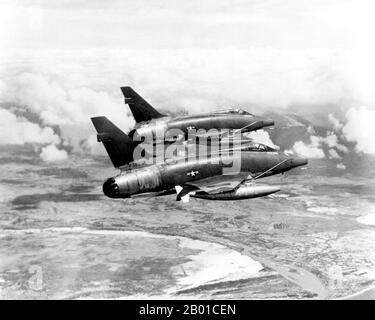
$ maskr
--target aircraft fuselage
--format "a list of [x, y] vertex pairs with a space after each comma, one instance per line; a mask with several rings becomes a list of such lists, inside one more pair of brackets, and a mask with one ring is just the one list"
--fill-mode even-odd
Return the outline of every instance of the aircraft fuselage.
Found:
[[243, 129], [243, 132], [254, 131], [268, 126], [272, 126], [274, 122], [266, 118], [250, 115], [224, 113], [222, 114], [212, 114], [171, 118], [167, 117], [163, 118], [155, 119], [147, 123], [141, 123], [135, 128], [139, 137], [146, 137], [155, 139], [162, 138], [162, 134], [167, 139], [174, 136], [179, 132], [186, 135], [193, 130], [205, 130], [203, 131], [227, 129], [230, 130]]
[[109, 179], [103, 184], [103, 191], [106, 196], [113, 198], [126, 198], [136, 194], [168, 190], [177, 186], [203, 179], [218, 176], [222, 176], [224, 180], [231, 177], [241, 176], [245, 178], [248, 174], [254, 175], [265, 173], [264, 176], [272, 175], [284, 172], [307, 163], [307, 159], [296, 157], [290, 157], [275, 153], [249, 152], [242, 152], [229, 155], [216, 156], [202, 159], [193, 159], [173, 160], [143, 168], [123, 172], [119, 175]]

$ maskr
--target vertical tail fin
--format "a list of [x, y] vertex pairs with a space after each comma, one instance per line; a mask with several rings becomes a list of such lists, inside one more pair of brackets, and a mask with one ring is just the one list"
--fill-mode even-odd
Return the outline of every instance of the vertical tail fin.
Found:
[[152, 119], [164, 117], [165, 115], [161, 114], [155, 109], [139, 95], [129, 86], [124, 86], [126, 87], [121, 87], [122, 92], [125, 98], [125, 103], [128, 104], [136, 122], [139, 123], [139, 122], [148, 121]]
[[101, 116], [102, 117], [95, 117], [91, 118], [93, 124], [98, 134], [97, 133], [98, 142], [102, 142], [113, 164], [116, 168], [120, 167], [134, 161], [133, 156], [133, 152], [136, 147], [139, 143], [132, 140], [121, 130], [105, 117]]

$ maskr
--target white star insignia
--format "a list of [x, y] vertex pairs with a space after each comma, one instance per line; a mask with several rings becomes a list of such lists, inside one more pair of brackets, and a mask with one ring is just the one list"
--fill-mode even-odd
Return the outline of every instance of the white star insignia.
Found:
[[196, 176], [199, 172], [200, 171], [196, 171], [192, 170], [192, 171], [187, 173], [187, 175], [191, 176], [192, 177]]

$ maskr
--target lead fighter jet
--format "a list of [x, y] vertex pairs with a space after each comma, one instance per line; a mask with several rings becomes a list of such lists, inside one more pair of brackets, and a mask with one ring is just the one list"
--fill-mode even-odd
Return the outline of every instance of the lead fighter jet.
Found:
[[[142, 137], [152, 137], [156, 140], [158, 133], [166, 133], [176, 128], [187, 135], [190, 130], [197, 130], [224, 129], [235, 130], [243, 132], [248, 132], [274, 125], [274, 121], [269, 119], [253, 115], [248, 112], [241, 109], [232, 109], [213, 112], [189, 116], [173, 117], [166, 115], [160, 113], [129, 86], [120, 87], [125, 98], [125, 103], [128, 104], [136, 122], [135, 128], [129, 132], [130, 138], [134, 138], [135, 133]], [[164, 136], [167, 140], [172, 137]]]

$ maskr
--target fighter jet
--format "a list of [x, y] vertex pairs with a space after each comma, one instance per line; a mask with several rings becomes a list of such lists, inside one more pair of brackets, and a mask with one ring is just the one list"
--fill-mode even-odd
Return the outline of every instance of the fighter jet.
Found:
[[246, 111], [237, 108], [189, 116], [173, 117], [162, 114], [153, 107], [129, 86], [120, 87], [125, 98], [125, 104], [128, 104], [136, 122], [134, 129], [129, 132], [130, 138], [134, 139], [135, 132], [140, 137], [153, 137], [156, 141], [161, 133], [165, 134], [164, 140], [170, 139], [168, 132], [175, 132], [176, 129], [180, 130], [183, 134], [187, 135], [189, 131], [194, 130], [226, 129], [233, 130], [238, 130], [242, 132], [248, 132], [274, 125], [273, 120], [253, 115]]
[[[278, 186], [255, 185], [256, 180], [268, 176], [283, 173], [296, 167], [306, 165], [308, 159], [296, 157], [291, 157], [265, 150], [256, 150], [252, 147], [244, 145], [236, 152], [221, 152], [202, 157], [189, 157], [169, 159], [162, 162], [140, 168], [130, 170], [122, 169], [124, 164], [130, 159], [127, 155], [134, 143], [126, 134], [116, 127], [109, 129], [110, 125], [104, 117], [93, 118], [93, 122], [96, 128], [103, 127], [107, 132], [100, 137], [114, 166], [122, 171], [119, 175], [109, 178], [103, 185], [103, 193], [110, 198], [129, 198], [139, 195], [160, 196], [177, 193], [176, 200], [189, 201], [190, 197], [212, 200], [232, 200], [247, 199], [269, 195], [280, 190]], [[112, 130], [112, 135], [107, 133]]]
[[[199, 152], [202, 157], [204, 150], [211, 155], [216, 153], [221, 154], [230, 150], [238, 151], [243, 149], [248, 151], [269, 152], [276, 152], [277, 150], [263, 144], [255, 142], [251, 139], [239, 133], [231, 135], [227, 135], [212, 141], [206, 141], [207, 149], [201, 148], [194, 142], [197, 140], [187, 140], [177, 147], [175, 151], [180, 151], [173, 154], [167, 154], [166, 151], [173, 142], [176, 145], [182, 141], [177, 141], [169, 142], [165, 141], [161, 144], [154, 141], [144, 140], [133, 140], [106, 117], [103, 116], [90, 118], [97, 132], [97, 138], [98, 142], [102, 142], [113, 163], [116, 168], [125, 169], [129, 168], [128, 164], [137, 163], [134, 165], [139, 165], [146, 159], [155, 158], [153, 163], [164, 161], [170, 156], [174, 158], [178, 156], [183, 157]], [[155, 149], [160, 147], [161, 145], [164, 148], [161, 155]], [[215, 148], [215, 141], [218, 145], [218, 148]], [[136, 151], [137, 147], [141, 150]]]

